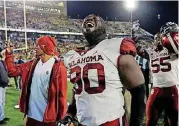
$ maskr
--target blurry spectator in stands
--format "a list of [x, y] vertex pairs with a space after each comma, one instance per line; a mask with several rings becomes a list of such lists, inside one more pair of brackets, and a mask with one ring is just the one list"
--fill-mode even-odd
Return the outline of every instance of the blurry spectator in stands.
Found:
[[63, 118], [66, 112], [67, 108], [67, 73], [66, 69], [63, 64], [60, 60], [55, 59], [54, 55], [56, 51], [56, 40], [49, 36], [44, 36], [37, 39], [36, 54], [37, 58], [22, 64], [14, 64], [14, 57], [12, 53], [13, 48], [9, 46], [6, 50], [6, 58], [5, 60], [8, 71], [8, 76], [21, 76], [22, 80], [22, 86], [20, 100], [19, 104], [21, 113], [22, 111], [25, 117], [27, 114], [26, 126], [56, 126], [56, 121]]
[[[15, 88], [18, 89], [18, 77], [14, 77]], [[17, 59], [15, 57], [14, 61], [15, 59], [14, 63], [17, 64]], [[9, 86], [11, 86], [10, 84]]]
[[4, 49], [1, 53], [1, 57], [2, 59], [0, 61], [0, 124], [2, 124], [7, 123], [5, 122], [9, 120], [9, 118], [5, 118], [4, 112], [5, 102], [5, 96], [6, 88], [8, 85], [9, 79], [8, 81], [8, 76], [4, 61], [5, 57], [5, 51]]
[[[14, 88], [18, 89], [18, 84], [17, 77], [12, 77], [14, 78], [14, 82], [16, 87]], [[11, 86], [10, 84], [9, 86]]]
[[[18, 57], [20, 58], [17, 60], [17, 64], [21, 64], [25, 62], [22, 60], [22, 55]], [[18, 80], [18, 89], [21, 89], [21, 77], [19, 75]]]
[[22, 57], [23, 59], [22, 55], [20, 56], [19, 57], [19, 58], [17, 62], [17, 64], [21, 64], [25, 62], [23, 61]]

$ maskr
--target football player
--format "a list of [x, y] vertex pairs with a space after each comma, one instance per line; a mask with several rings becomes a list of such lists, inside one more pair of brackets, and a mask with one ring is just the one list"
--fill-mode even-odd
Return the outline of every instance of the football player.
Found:
[[142, 50], [139, 46], [138, 49], [138, 53], [141, 54], [144, 52], [146, 52], [150, 55], [145, 57], [150, 57], [150, 62], [152, 74], [153, 82], [153, 87], [151, 93], [147, 102], [146, 111], [146, 126], [156, 126], [159, 118], [162, 112], [164, 111], [168, 118], [171, 126], [177, 126], [178, 118], [178, 91], [176, 86], [178, 82], [178, 25], [176, 24], [171, 22], [167, 22], [164, 26], [161, 27], [160, 32], [155, 39], [157, 48], [152, 51], [148, 49], [149, 50]]
[[70, 70], [70, 81], [74, 84], [73, 97], [72, 101], [68, 108], [67, 115], [63, 120], [71, 120], [76, 115], [81, 126], [125, 126], [124, 116], [125, 114], [124, 105], [123, 86], [129, 90], [132, 96], [131, 105], [131, 109], [130, 126], [141, 126], [145, 111], [145, 84], [143, 75], [139, 67], [134, 58], [136, 51], [135, 44], [131, 39], [117, 38], [107, 39], [105, 24], [103, 19], [99, 16], [92, 14], [84, 18], [83, 25], [83, 33], [89, 45], [87, 50], [79, 51], [71, 51], [67, 53], [64, 57], [65, 61], [67, 65]]

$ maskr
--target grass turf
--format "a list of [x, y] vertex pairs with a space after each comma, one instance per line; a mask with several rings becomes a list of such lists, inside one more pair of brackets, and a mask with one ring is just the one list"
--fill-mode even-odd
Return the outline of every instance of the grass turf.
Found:
[[[24, 115], [22, 115], [24, 114], [20, 112], [19, 109], [15, 109], [14, 107], [18, 102], [19, 94], [20, 96], [20, 91], [16, 89], [15, 90], [14, 83], [14, 79], [10, 79], [10, 81], [12, 85], [12, 87], [8, 87], [6, 90], [6, 99], [5, 104], [6, 102], [5, 107], [5, 116], [11, 119], [9, 121], [8, 120], [6, 124], [0, 124], [0, 126], [24, 126], [24, 123], [25, 119], [23, 120]], [[71, 91], [72, 87], [72, 84], [68, 83], [68, 101], [70, 101], [72, 93]]]
[[[6, 99], [5, 112], [5, 116], [9, 118], [10, 118], [10, 122], [9, 120], [6, 124], [1, 124], [1, 126], [24, 126], [24, 124], [25, 118], [23, 121], [23, 113], [20, 112], [19, 109], [14, 109], [14, 105], [16, 105], [17, 104], [20, 93], [20, 91], [16, 89], [15, 90], [14, 83], [14, 79], [10, 79], [10, 81], [12, 85], [12, 87], [8, 87], [6, 90]], [[71, 85], [69, 81], [68, 84], [68, 101], [70, 101], [72, 93], [71, 91], [72, 87], [72, 83]], [[157, 126], [163, 126], [163, 114], [162, 117], [159, 121]], [[144, 122], [142, 126], [145, 126], [145, 122]], [[129, 104], [129, 101], [128, 102]]]

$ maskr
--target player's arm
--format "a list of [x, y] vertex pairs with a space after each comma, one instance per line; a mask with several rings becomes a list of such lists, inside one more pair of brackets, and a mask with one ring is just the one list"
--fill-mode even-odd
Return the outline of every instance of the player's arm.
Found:
[[145, 111], [145, 81], [142, 73], [139, 66], [135, 60], [133, 56], [129, 55], [121, 55], [118, 61], [118, 67], [121, 80], [123, 84], [130, 92], [132, 97], [131, 102], [131, 113], [130, 122], [130, 126], [141, 126], [143, 119]]
[[72, 100], [69, 106], [67, 111], [67, 115], [69, 115], [73, 117], [76, 115], [77, 109], [76, 111], [76, 106], [75, 93], [73, 89], [72, 92]]
[[5, 57], [5, 62], [7, 69], [9, 78], [10, 77], [12, 77], [21, 76], [24, 64], [16, 65], [14, 62], [13, 47], [11, 46], [12, 47], [8, 47], [6, 48]]

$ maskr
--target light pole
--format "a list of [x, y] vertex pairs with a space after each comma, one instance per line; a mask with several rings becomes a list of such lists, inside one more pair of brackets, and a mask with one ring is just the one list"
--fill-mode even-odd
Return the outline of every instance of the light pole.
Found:
[[125, 3], [126, 6], [129, 11], [130, 9], [130, 15], [131, 29], [131, 38], [132, 36], [132, 30], [133, 24], [132, 21], [133, 23], [133, 19], [132, 15], [134, 8], [135, 10], [136, 3], [135, 5], [135, 0], [126, 0]]

